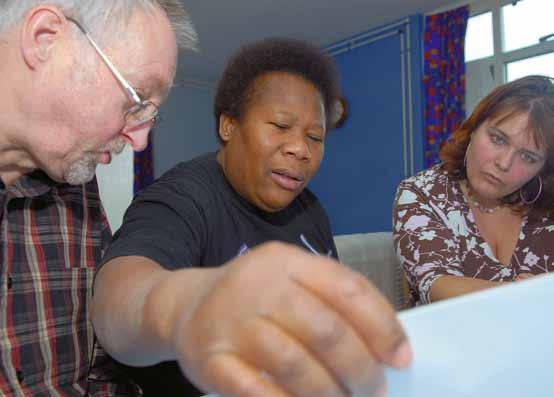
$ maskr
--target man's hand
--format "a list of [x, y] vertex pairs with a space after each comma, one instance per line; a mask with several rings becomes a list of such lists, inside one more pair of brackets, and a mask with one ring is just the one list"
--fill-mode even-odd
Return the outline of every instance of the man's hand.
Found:
[[408, 342], [391, 306], [372, 284], [362, 276], [332, 260], [308, 254], [297, 248], [279, 243], [270, 243], [259, 247], [219, 268], [200, 286], [193, 301], [174, 304], [172, 339], [176, 357], [187, 376], [201, 388], [229, 397], [326, 396], [374, 395], [384, 389], [383, 364], [404, 368], [410, 363], [412, 355]]

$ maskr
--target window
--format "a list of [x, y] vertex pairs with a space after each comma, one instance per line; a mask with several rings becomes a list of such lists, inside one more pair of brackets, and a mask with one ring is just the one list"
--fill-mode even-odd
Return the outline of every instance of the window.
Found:
[[554, 52], [517, 61], [508, 63], [507, 66], [507, 82], [529, 75], [534, 74], [548, 75], [552, 76], [554, 72]]
[[493, 22], [492, 17], [492, 12], [485, 12], [485, 13], [471, 17], [468, 21], [465, 44], [465, 62], [469, 62], [474, 60], [491, 56], [494, 54]]
[[478, 0], [471, 4], [465, 44], [466, 54], [466, 112], [468, 116], [480, 99], [498, 85], [531, 74], [540, 74], [554, 76], [554, 24], [551, 19], [554, 14], [554, 0]]
[[513, 3], [502, 7], [503, 37], [503, 47], [504, 51], [509, 51], [533, 45], [545, 40], [554, 32], [554, 25], [552, 22], [552, 17], [554, 13], [554, 1], [550, 0], [526, 0]]

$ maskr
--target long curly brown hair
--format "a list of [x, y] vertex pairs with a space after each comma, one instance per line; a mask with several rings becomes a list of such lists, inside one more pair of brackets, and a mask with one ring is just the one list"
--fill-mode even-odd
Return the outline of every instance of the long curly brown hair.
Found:
[[[447, 171], [450, 177], [457, 180], [462, 180], [467, 178], [464, 162], [466, 152], [472, 135], [485, 121], [499, 117], [504, 120], [518, 114], [528, 114], [528, 126], [536, 143], [545, 147], [547, 152], [546, 162], [539, 174], [543, 183], [542, 194], [533, 204], [529, 204], [528, 208], [542, 212], [554, 210], [554, 80], [550, 77], [534, 75], [522, 78], [498, 87], [481, 100], [472, 113], [441, 149], [440, 154], [443, 169]], [[533, 179], [521, 188], [525, 197], [536, 197], [538, 188], [537, 178]], [[518, 190], [500, 199], [506, 204], [516, 207], [521, 207], [520, 191]]]

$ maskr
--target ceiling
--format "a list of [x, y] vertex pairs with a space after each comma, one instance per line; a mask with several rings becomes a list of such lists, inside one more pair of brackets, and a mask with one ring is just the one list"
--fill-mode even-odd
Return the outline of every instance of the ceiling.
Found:
[[419, 13], [425, 13], [460, 5], [461, 0], [276, 0], [182, 0], [196, 26], [200, 41], [198, 53], [187, 52], [181, 55], [176, 84], [214, 85], [221, 73], [226, 60], [243, 44], [262, 38], [272, 36], [285, 36], [308, 40], [320, 46], [325, 46], [370, 29], [407, 16]]

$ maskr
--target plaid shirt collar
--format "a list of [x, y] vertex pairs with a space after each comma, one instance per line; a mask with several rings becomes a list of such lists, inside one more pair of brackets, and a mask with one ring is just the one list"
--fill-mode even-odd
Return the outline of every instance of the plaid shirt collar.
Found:
[[10, 193], [13, 197], [24, 198], [22, 197], [28, 198], [37, 197], [50, 191], [54, 186], [61, 185], [51, 179], [42, 171], [35, 171], [21, 177], [6, 189], [3, 183], [0, 185], [0, 189]]

